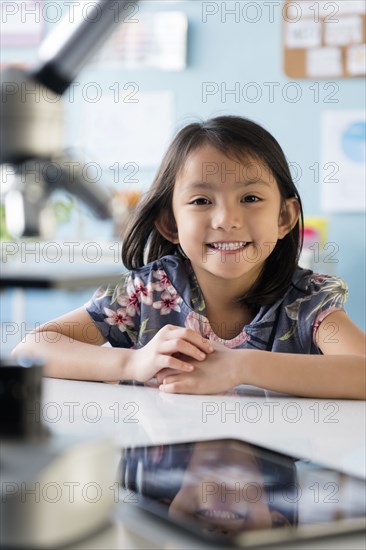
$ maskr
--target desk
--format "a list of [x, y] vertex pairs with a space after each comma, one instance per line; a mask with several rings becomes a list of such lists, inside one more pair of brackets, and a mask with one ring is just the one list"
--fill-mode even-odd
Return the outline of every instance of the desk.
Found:
[[[308, 458], [359, 476], [366, 477], [365, 457], [366, 453], [366, 402], [293, 398], [250, 388], [244, 388], [230, 394], [214, 396], [171, 395], [159, 393], [155, 388], [50, 379], [45, 379], [42, 417], [53, 433], [110, 435], [118, 446], [170, 443], [191, 440], [230, 437], [242, 439], [303, 458]], [[168, 527], [162, 528], [140, 511], [125, 503], [121, 503], [118, 517], [112, 528], [75, 548], [200, 548], [189, 536], [181, 537]], [[314, 544], [291, 545], [291, 548], [364, 548], [364, 538], [359, 536]], [[141, 521], [144, 525], [144, 536], [141, 535]]]
[[[21, 327], [27, 323], [26, 312], [26, 290], [39, 289], [54, 290], [77, 291], [81, 289], [94, 288], [108, 284], [115, 285], [120, 281], [121, 275], [125, 269], [120, 259], [120, 248], [118, 243], [100, 241], [93, 243], [75, 241], [67, 243], [57, 242], [30, 242], [12, 243], [3, 242], [1, 247], [0, 274], [0, 289], [14, 289], [10, 307], [10, 317], [6, 320], [11, 326], [18, 327], [15, 335], [11, 330], [4, 335], [7, 351], [17, 345], [23, 336]], [[40, 322], [44, 322], [62, 313], [58, 313]]]

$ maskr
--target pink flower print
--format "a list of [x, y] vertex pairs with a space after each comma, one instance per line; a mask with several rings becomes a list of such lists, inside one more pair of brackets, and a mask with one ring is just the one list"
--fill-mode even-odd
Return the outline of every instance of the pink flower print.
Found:
[[160, 310], [160, 315], [167, 315], [173, 310], [179, 312], [181, 311], [179, 304], [182, 302], [182, 298], [176, 294], [172, 294], [168, 291], [164, 291], [161, 295], [161, 300], [153, 303], [153, 308]]
[[104, 311], [108, 318], [104, 318], [106, 323], [112, 326], [117, 325], [119, 330], [122, 332], [126, 332], [127, 329], [134, 327], [134, 324], [130, 317], [127, 314], [126, 309], [120, 308], [115, 311], [105, 307]]
[[322, 284], [326, 279], [327, 278], [323, 275], [315, 272], [313, 273], [312, 273], [309, 279], [309, 283]]
[[140, 313], [140, 304], [137, 293], [135, 293], [135, 292], [128, 296], [118, 296], [117, 301], [122, 307], [126, 308], [126, 311], [128, 315], [132, 317]]
[[161, 291], [166, 290], [171, 294], [175, 294], [175, 289], [169, 279], [167, 275], [163, 269], [159, 269], [155, 271], [153, 271], [153, 275], [156, 280], [157, 278], [159, 282], [152, 283], [152, 288], [157, 291]]
[[138, 301], [146, 305], [151, 305], [153, 300], [152, 299], [152, 292], [153, 288], [151, 282], [146, 285], [143, 283], [139, 277], [135, 277], [134, 280], [134, 291], [137, 295]]

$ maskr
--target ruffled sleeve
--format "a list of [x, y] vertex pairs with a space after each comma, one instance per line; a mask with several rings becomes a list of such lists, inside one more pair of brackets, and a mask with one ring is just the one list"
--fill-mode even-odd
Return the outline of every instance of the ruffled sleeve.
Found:
[[316, 343], [316, 333], [321, 322], [330, 314], [336, 311], [344, 310], [344, 305], [348, 296], [348, 289], [346, 283], [340, 278], [335, 276], [323, 275], [315, 273], [311, 273], [307, 277], [305, 288], [306, 294], [291, 305], [287, 306], [288, 313], [292, 310], [293, 314], [297, 308], [297, 318], [299, 337], [305, 353], [311, 353], [314, 347], [318, 350]]

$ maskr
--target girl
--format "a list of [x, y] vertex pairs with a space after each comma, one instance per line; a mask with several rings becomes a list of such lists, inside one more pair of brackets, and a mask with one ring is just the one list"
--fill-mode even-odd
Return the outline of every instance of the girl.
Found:
[[[54, 377], [107, 381], [135, 380], [143, 383], [156, 376], [160, 390], [165, 392], [209, 394], [226, 391], [240, 384], [248, 384], [301, 396], [331, 398], [365, 398], [365, 335], [347, 316], [343, 308], [348, 289], [340, 278], [316, 274], [298, 267], [302, 238], [302, 206], [283, 152], [276, 140], [266, 130], [249, 120], [232, 116], [221, 116], [203, 123], [190, 124], [179, 132], [165, 155], [153, 184], [137, 208], [124, 240], [122, 260], [128, 270], [117, 287], [99, 289], [87, 305], [42, 326], [16, 348], [15, 355], [42, 354], [45, 361], [45, 374]], [[112, 347], [101, 347], [107, 340]]]

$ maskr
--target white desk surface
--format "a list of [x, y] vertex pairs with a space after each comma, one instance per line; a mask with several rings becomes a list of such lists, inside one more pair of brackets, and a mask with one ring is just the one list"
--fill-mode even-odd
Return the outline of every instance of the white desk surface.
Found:
[[[111, 436], [117, 447], [139, 445], [168, 443], [227, 437], [241, 439], [302, 458], [306, 458], [366, 478], [366, 403], [358, 401], [296, 398], [273, 393], [269, 394], [257, 389], [244, 387], [235, 393], [215, 396], [169, 395], [161, 393], [155, 388], [147, 387], [49, 379], [44, 379], [42, 419], [54, 433]], [[197, 543], [186, 537], [181, 538], [169, 528], [157, 528], [154, 522], [130, 505], [122, 504], [119, 515], [124, 517], [125, 521], [118, 520], [112, 527], [84, 544], [74, 546], [78, 548], [198, 548]], [[346, 548], [365, 548], [365, 540], [359, 537], [312, 544], [292, 545], [291, 548]], [[144, 522], [144, 536], [141, 535], [140, 522]]]

